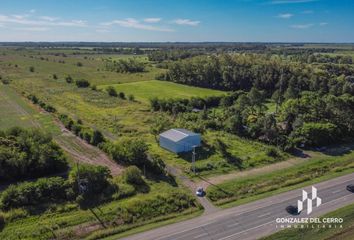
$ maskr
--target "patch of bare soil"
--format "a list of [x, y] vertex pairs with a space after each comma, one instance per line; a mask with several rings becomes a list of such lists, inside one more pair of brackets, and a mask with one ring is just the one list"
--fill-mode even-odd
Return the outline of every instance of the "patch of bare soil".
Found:
[[58, 121], [56, 121], [57, 125], [60, 127], [62, 134], [54, 139], [62, 148], [68, 154], [76, 161], [80, 163], [85, 163], [94, 165], [98, 165], [105, 166], [109, 168], [113, 176], [119, 175], [122, 171], [123, 167], [111, 159], [106, 154], [96, 147], [89, 144], [69, 131]]

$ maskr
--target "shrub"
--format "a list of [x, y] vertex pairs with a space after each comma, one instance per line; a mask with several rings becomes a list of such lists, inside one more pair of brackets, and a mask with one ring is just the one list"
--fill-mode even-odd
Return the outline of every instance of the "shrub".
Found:
[[67, 200], [66, 194], [66, 190], [69, 186], [62, 177], [53, 177], [51, 178], [41, 178], [34, 182], [25, 182], [15, 185], [10, 185], [6, 190], [2, 192], [0, 199], [0, 208], [3, 209], [8, 210], [8, 209], [21, 207], [40, 204], [51, 201]]
[[52, 75], [53, 79], [57, 80], [58, 78], [56, 74], [54, 74]]
[[142, 173], [141, 173], [140, 169], [135, 166], [130, 166], [124, 170], [123, 175], [124, 180], [128, 183], [134, 185], [140, 185], [144, 183], [144, 181], [142, 177]]
[[120, 162], [131, 165], [143, 166], [148, 160], [147, 155], [148, 146], [143, 140], [135, 138], [123, 138], [118, 141], [114, 143], [108, 142], [103, 145], [103, 150], [111, 156], [115, 161]]
[[38, 177], [50, 174], [64, 171], [67, 167], [67, 162], [64, 154], [57, 144], [53, 142], [51, 137], [37, 129], [25, 130], [21, 128], [15, 127], [3, 132], [0, 131], [0, 179], [7, 180], [18, 180], [30, 177]]
[[87, 80], [83, 79], [79, 79], [81, 80], [76, 80], [76, 82], [75, 82], [77, 86], [77, 87], [82, 88], [86, 88], [90, 86], [90, 84]]
[[35, 70], [35, 69], [32, 65], [30, 68], [29, 66], [29, 71], [32, 72], [36, 71]]
[[83, 164], [79, 166], [79, 168], [76, 167], [71, 170], [69, 176], [69, 181], [75, 193], [79, 195], [77, 201], [81, 208], [85, 209], [93, 206], [111, 197], [115, 190], [109, 181], [111, 177], [109, 169], [106, 167]]
[[72, 77], [69, 75], [65, 78], [65, 79], [67, 83], [72, 83], [73, 81]]
[[105, 139], [102, 133], [98, 130], [94, 130], [93, 133], [91, 143], [92, 145], [96, 146], [101, 143], [105, 141]]
[[125, 99], [125, 95], [124, 92], [119, 92], [119, 98], [124, 99]]
[[302, 143], [306, 145], [307, 146], [321, 146], [331, 144], [340, 139], [340, 133], [337, 126], [335, 124], [329, 123], [317, 123], [311, 122], [309, 123], [304, 123], [303, 126], [295, 130], [292, 134], [292, 138], [297, 139], [297, 144]]
[[108, 86], [106, 90], [109, 96], [117, 97], [118, 95], [116, 89], [112, 86]]
[[78, 62], [75, 64], [79, 67], [82, 67], [83, 66], [82, 62]]
[[128, 100], [130, 101], [134, 101], [135, 99], [134, 95], [130, 94], [128, 96]]
[[0, 230], [4, 227], [5, 223], [5, 218], [4, 217], [0, 212]]
[[135, 190], [134, 186], [133, 186], [129, 184], [124, 184], [120, 183], [119, 185], [118, 183], [118, 191], [111, 197], [116, 200], [126, 198], [132, 196], [136, 194], [136, 190]]

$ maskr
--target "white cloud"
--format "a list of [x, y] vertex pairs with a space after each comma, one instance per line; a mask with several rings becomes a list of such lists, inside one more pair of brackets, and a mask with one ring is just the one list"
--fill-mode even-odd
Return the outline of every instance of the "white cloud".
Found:
[[39, 32], [46, 31], [50, 30], [50, 28], [42, 27], [27, 27], [23, 28], [14, 28], [14, 30], [27, 31], [32, 31]]
[[322, 22], [318, 24], [321, 26], [325, 26], [329, 24], [326, 22]]
[[56, 26], [77, 27], [83, 27], [87, 26], [85, 21], [81, 20], [60, 21], [54, 21], [56, 20], [51, 21], [47, 20], [36, 20], [28, 18], [28, 16], [15, 15], [15, 16], [0, 15], [0, 24], [15, 24], [19, 25], [38, 26]]
[[52, 21], [50, 22], [55, 21], [59, 19], [55, 17], [45, 16], [40, 16], [39, 19], [47, 21]]
[[289, 4], [304, 3], [313, 2], [318, 0], [274, 0], [269, 3], [271, 4]]
[[293, 14], [289, 13], [281, 13], [283, 14], [278, 14], [277, 17], [279, 18], [288, 19], [294, 16]]
[[100, 25], [104, 26], [108, 26], [117, 25], [128, 28], [132, 28], [145, 30], [154, 31], [169, 32], [173, 32], [174, 30], [172, 29], [155, 26], [142, 23], [139, 21], [133, 18], [125, 18], [127, 19], [120, 20], [116, 20], [109, 22], [103, 23]]
[[313, 26], [313, 24], [294, 24], [296, 25], [291, 25], [291, 28], [300, 29], [307, 29]]
[[161, 18], [146, 18], [145, 17], [144, 22], [151, 23], [156, 23], [161, 21]]
[[177, 19], [172, 22], [179, 25], [199, 26], [198, 25], [200, 24], [200, 21], [195, 21], [188, 19]]

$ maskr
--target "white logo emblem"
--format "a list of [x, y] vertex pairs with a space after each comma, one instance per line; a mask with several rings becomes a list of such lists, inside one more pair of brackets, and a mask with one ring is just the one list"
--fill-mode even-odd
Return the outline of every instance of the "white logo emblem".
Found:
[[314, 200], [316, 203], [316, 207], [318, 207], [321, 205], [322, 201], [322, 199], [317, 196], [317, 190], [316, 188], [312, 186], [312, 189], [311, 198], [309, 198], [308, 193], [304, 190], [302, 190], [302, 201], [298, 200], [298, 213], [300, 213], [304, 208], [304, 204], [307, 200], [307, 214], [309, 214], [312, 212], [312, 208], [313, 202]]

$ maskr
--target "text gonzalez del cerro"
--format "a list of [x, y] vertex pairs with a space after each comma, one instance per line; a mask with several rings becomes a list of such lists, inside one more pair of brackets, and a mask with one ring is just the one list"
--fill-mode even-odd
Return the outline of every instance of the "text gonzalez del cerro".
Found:
[[276, 223], [295, 223], [299, 224], [314, 223], [343, 223], [343, 218], [305, 218], [276, 218]]

